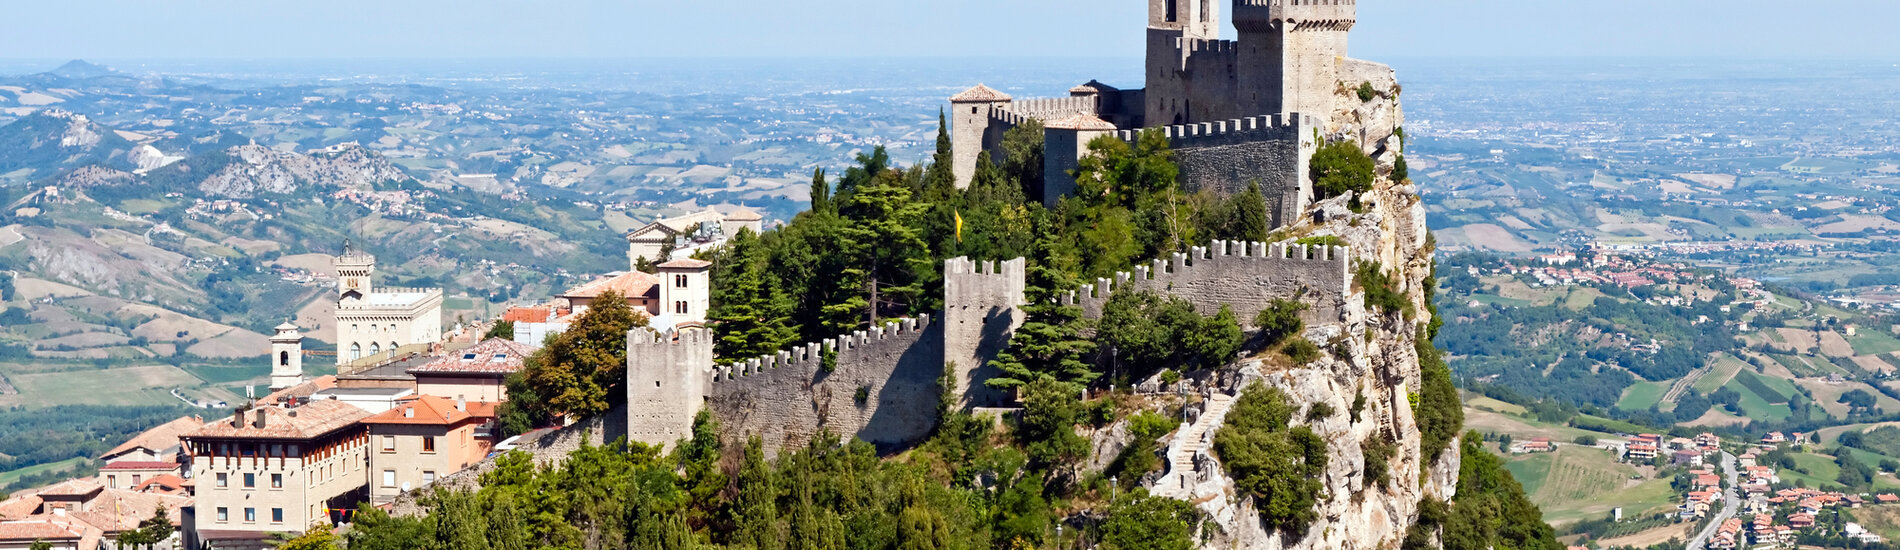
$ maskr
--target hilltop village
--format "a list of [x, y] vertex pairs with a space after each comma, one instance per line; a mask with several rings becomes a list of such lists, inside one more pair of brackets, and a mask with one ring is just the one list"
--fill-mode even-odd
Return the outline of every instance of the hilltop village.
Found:
[[[1020, 490], [1104, 498], [1074, 477], [1128, 460], [1150, 462], [1126, 475], [1127, 502], [1113, 482], [1106, 498], [1113, 506], [1170, 506], [1203, 547], [1375, 549], [1454, 527], [1552, 545], [1548, 527], [1455, 527], [1439, 523], [1464, 499], [1512, 499], [1511, 490], [1459, 481], [1460, 461], [1476, 442], [1460, 442], [1457, 393], [1429, 341], [1432, 248], [1417, 190], [1405, 175], [1398, 82], [1391, 68], [1345, 56], [1356, 9], [1352, 2], [1236, 0], [1231, 9], [1238, 40], [1220, 40], [1221, 14], [1207, 2], [1150, 1], [1147, 88], [1125, 90], [1090, 81], [1063, 98], [1017, 100], [981, 84], [951, 98], [930, 168], [898, 169], [875, 151], [831, 186], [821, 171], [814, 179], [811, 213], [771, 232], [752, 211], [707, 212], [653, 222], [627, 234], [628, 268], [504, 314], [494, 326], [442, 328], [442, 288], [380, 288], [375, 255], [349, 247], [336, 258], [336, 375], [306, 377], [300, 327], [286, 323], [270, 338], [271, 393], [222, 417], [180, 419], [128, 442], [99, 478], [21, 499], [22, 519], [0, 523], [0, 530], [69, 529], [78, 547], [175, 531], [185, 548], [268, 548], [280, 533], [324, 534], [361, 511], [431, 514], [423, 489], [445, 485], [484, 490], [521, 462], [557, 464], [592, 447], [548, 446], [550, 440], [627, 441], [644, 455], [745, 457], [749, 464], [837, 447], [887, 456], [916, 448], [949, 429], [988, 430], [1007, 425], [1023, 440], [1040, 429], [1062, 450], [1031, 449], [1029, 463], [1005, 471]], [[764, 313], [722, 320], [722, 308], [774, 306], [758, 267], [786, 268], [787, 259], [745, 257], [746, 251], [832, 219], [852, 220], [846, 235], [877, 243], [838, 251], [863, 263], [832, 268], [783, 301], [796, 303], [838, 278], [861, 278], [792, 326], [737, 332], [739, 324], [770, 324]], [[67, 492], [164, 491], [180, 497], [146, 529], [75, 519], [122, 508], [92, 500], [62, 505]], [[949, 232], [925, 235], [912, 229], [925, 221], [932, 194], [1010, 213], [1038, 204], [1052, 214], [1037, 227], [966, 227], [963, 210], [943, 211]], [[560, 388], [520, 386], [518, 377], [568, 365], [537, 365], [529, 358], [558, 349], [583, 358], [625, 357], [611, 369], [569, 373]], [[1141, 317], [1150, 306], [1173, 333], [1146, 351], [1091, 324]], [[1062, 529], [1002, 522], [993, 538], [1007, 544], [1062, 543]], [[1101, 419], [1038, 427], [1049, 405], [1079, 398]], [[502, 440], [511, 411], [529, 404], [560, 409], [520, 435]], [[720, 275], [751, 278], [756, 301], [714, 301]], [[842, 529], [807, 533], [796, 518], [824, 517], [804, 494], [787, 520], [801, 536], [845, 538]], [[964, 237], [1035, 242], [974, 256]], [[1161, 239], [1087, 232], [1119, 219]], [[1194, 211], [1203, 232], [1148, 213]], [[631, 324], [601, 335], [595, 316], [624, 313]], [[1292, 466], [1243, 456], [1297, 450]], [[1040, 144], [1042, 159], [1010, 157], [1025, 144]], [[769, 527], [719, 535], [776, 539]], [[716, 491], [690, 497], [706, 507], [720, 500]], [[1476, 476], [1508, 475], [1481, 461]], [[1057, 222], [1076, 242], [1052, 241]], [[733, 471], [741, 491], [759, 484]], [[1064, 274], [1070, 256], [1089, 266]], [[1053, 333], [1055, 354], [1038, 350]], [[686, 518], [661, 527], [677, 535]]]

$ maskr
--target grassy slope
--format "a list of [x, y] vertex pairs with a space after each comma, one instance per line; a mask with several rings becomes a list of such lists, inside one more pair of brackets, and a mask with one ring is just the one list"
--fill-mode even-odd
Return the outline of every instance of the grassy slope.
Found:
[[1651, 406], [1658, 405], [1664, 395], [1672, 385], [1674, 381], [1663, 381], [1659, 382], [1638, 382], [1626, 389], [1617, 406], [1623, 410], [1638, 411], [1648, 410]]
[[1615, 461], [1608, 451], [1574, 446], [1564, 446], [1554, 453], [1515, 457], [1506, 465], [1525, 488], [1526, 492], [1544, 511], [1546, 521], [1559, 524], [1606, 515], [1614, 508], [1623, 507], [1627, 516], [1670, 506], [1673, 495], [1667, 480], [1646, 480], [1631, 485], [1632, 478], [1640, 475], [1634, 467]]
[[0, 485], [6, 485], [14, 483], [22, 477], [57, 470], [69, 470], [83, 463], [88, 459], [82, 458], [74, 458], [63, 461], [37, 465], [0, 473]]

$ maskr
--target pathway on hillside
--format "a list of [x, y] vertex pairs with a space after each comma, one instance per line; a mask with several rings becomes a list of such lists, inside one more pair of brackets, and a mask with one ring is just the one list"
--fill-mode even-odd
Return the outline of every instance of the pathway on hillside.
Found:
[[1193, 501], [1196, 486], [1202, 481], [1196, 471], [1196, 457], [1211, 445], [1213, 428], [1221, 425], [1235, 398], [1220, 392], [1215, 392], [1207, 398], [1206, 408], [1195, 423], [1183, 427], [1169, 447], [1167, 453], [1169, 468], [1166, 474], [1155, 483], [1153, 491], [1156, 495]]
[[1707, 542], [1720, 527], [1722, 523], [1736, 514], [1740, 506], [1738, 475], [1736, 467], [1736, 456], [1724, 451], [1721, 456], [1721, 464], [1728, 481], [1728, 487], [1723, 490], [1723, 508], [1687, 546], [1687, 550], [1705, 550]]
[[1675, 383], [1661, 398], [1660, 402], [1674, 403], [1681, 395], [1696, 383], [1699, 379], [1713, 371], [1715, 365], [1711, 363], [1693, 370]]

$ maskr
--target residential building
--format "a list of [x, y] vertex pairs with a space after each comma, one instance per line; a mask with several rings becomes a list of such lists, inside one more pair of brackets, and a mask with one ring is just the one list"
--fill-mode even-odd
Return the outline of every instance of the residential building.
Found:
[[60, 512], [16, 520], [0, 521], [0, 550], [29, 550], [36, 543], [45, 543], [53, 550], [101, 550], [104, 546], [104, 537], [101, 529]]
[[415, 378], [417, 395], [435, 396], [472, 402], [501, 402], [506, 400], [505, 377], [521, 370], [527, 356], [534, 352], [532, 347], [518, 342], [496, 338], [484, 341], [461, 351], [409, 369], [408, 373]]
[[368, 427], [371, 444], [370, 457], [370, 492], [372, 503], [385, 504], [403, 493], [432, 485], [443, 476], [463, 470], [482, 460], [494, 445], [488, 434], [494, 420], [494, 404], [459, 402], [443, 397], [426, 395], [403, 403], [396, 408], [364, 419], [362, 423]]
[[361, 421], [371, 413], [339, 400], [315, 400], [299, 407], [270, 406], [238, 411], [229, 419], [210, 423], [183, 436], [196, 493], [194, 524], [199, 541], [187, 541], [188, 548], [215, 542], [219, 548], [261, 548], [267, 532], [296, 533], [325, 518], [326, 510], [353, 508], [366, 498], [369, 436]]
[[740, 207], [724, 214], [712, 208], [700, 212], [657, 220], [630, 232], [625, 236], [629, 244], [628, 255], [630, 270], [637, 270], [642, 262], [659, 263], [675, 258], [689, 257], [694, 251], [718, 247], [727, 239], [737, 234], [740, 229], [748, 229], [756, 235], [763, 232], [763, 217], [755, 212]]
[[108, 463], [120, 460], [146, 462], [174, 460], [180, 452], [179, 435], [203, 426], [203, 418], [188, 415], [147, 430], [119, 445], [101, 456], [101, 460]]
[[109, 463], [100, 468], [98, 479], [108, 489], [133, 489], [149, 480], [167, 475], [178, 476], [184, 472], [181, 463], [173, 461], [119, 461]]

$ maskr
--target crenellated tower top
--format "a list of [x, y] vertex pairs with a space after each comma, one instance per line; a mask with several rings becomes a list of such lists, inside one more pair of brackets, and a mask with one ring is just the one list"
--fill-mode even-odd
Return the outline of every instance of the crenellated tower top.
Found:
[[1294, 31], [1305, 30], [1349, 31], [1356, 21], [1356, 0], [1234, 0], [1233, 15], [1236, 29], [1242, 32], [1267, 32], [1283, 29]]

